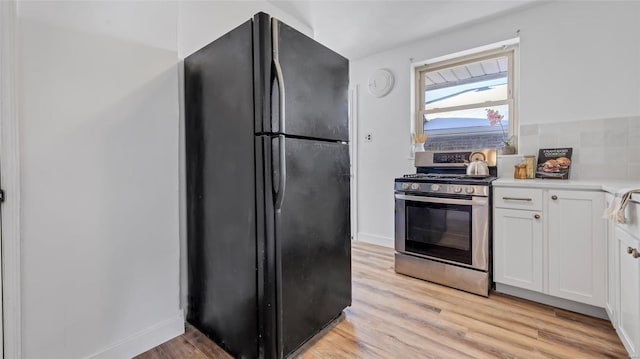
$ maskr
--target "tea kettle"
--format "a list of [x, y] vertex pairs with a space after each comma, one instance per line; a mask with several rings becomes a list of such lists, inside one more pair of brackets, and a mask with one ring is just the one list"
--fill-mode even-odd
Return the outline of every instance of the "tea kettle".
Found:
[[477, 159], [472, 160], [467, 166], [466, 174], [470, 176], [489, 176], [489, 169], [487, 164], [485, 161]]

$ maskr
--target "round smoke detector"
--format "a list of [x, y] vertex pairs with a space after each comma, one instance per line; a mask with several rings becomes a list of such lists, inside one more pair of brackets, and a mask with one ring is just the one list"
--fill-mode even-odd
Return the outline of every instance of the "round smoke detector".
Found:
[[390, 70], [384, 69], [377, 69], [369, 78], [368, 85], [368, 89], [370, 94], [376, 97], [383, 97], [387, 95], [392, 89], [394, 85], [394, 77]]

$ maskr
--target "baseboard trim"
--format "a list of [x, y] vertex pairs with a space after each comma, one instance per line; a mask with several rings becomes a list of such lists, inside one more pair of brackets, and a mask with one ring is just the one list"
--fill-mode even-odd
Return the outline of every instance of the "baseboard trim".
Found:
[[392, 248], [394, 248], [394, 239], [392, 238], [367, 233], [359, 232], [357, 234], [356, 240], [368, 243], [382, 246]]
[[87, 357], [87, 359], [101, 359], [124, 358], [131, 358], [143, 353], [185, 332], [184, 317], [181, 310], [176, 317], [168, 319], [141, 331], [107, 348], [101, 350], [94, 354]]
[[607, 320], [610, 320], [605, 309], [587, 304], [581, 303], [536, 292], [499, 283], [496, 283], [496, 292], [502, 293], [522, 298], [536, 302], [567, 310]]

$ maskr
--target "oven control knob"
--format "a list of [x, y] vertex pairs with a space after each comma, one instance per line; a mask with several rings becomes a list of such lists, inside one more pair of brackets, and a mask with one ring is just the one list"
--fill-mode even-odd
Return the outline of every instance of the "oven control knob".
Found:
[[409, 183], [403, 183], [402, 185], [402, 189], [407, 190], [409, 189], [410, 185]]
[[466, 186], [465, 191], [467, 194], [471, 194], [474, 193], [474, 188], [472, 187], [467, 187]]
[[462, 188], [460, 187], [456, 187], [458, 186], [454, 187], [453, 188], [453, 192], [456, 193], [460, 193], [462, 192]]
[[438, 184], [432, 184], [431, 186], [431, 190], [434, 191], [438, 191], [440, 189], [440, 185]]
[[412, 183], [414, 184], [411, 184], [411, 189], [414, 190], [419, 190], [420, 188], [420, 184], [416, 183]]

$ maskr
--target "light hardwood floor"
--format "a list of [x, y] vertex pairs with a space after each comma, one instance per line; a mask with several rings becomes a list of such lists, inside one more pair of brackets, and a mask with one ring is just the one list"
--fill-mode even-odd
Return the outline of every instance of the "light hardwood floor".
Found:
[[[611, 324], [606, 321], [495, 293], [486, 298], [397, 274], [393, 271], [393, 249], [356, 242], [353, 246], [353, 305], [345, 310], [345, 317], [332, 329], [318, 339], [302, 353], [301, 358], [480, 358], [625, 358], [626, 353]], [[188, 325], [186, 333], [139, 356], [138, 359], [195, 358], [231, 358], [227, 354], [196, 329]]]

